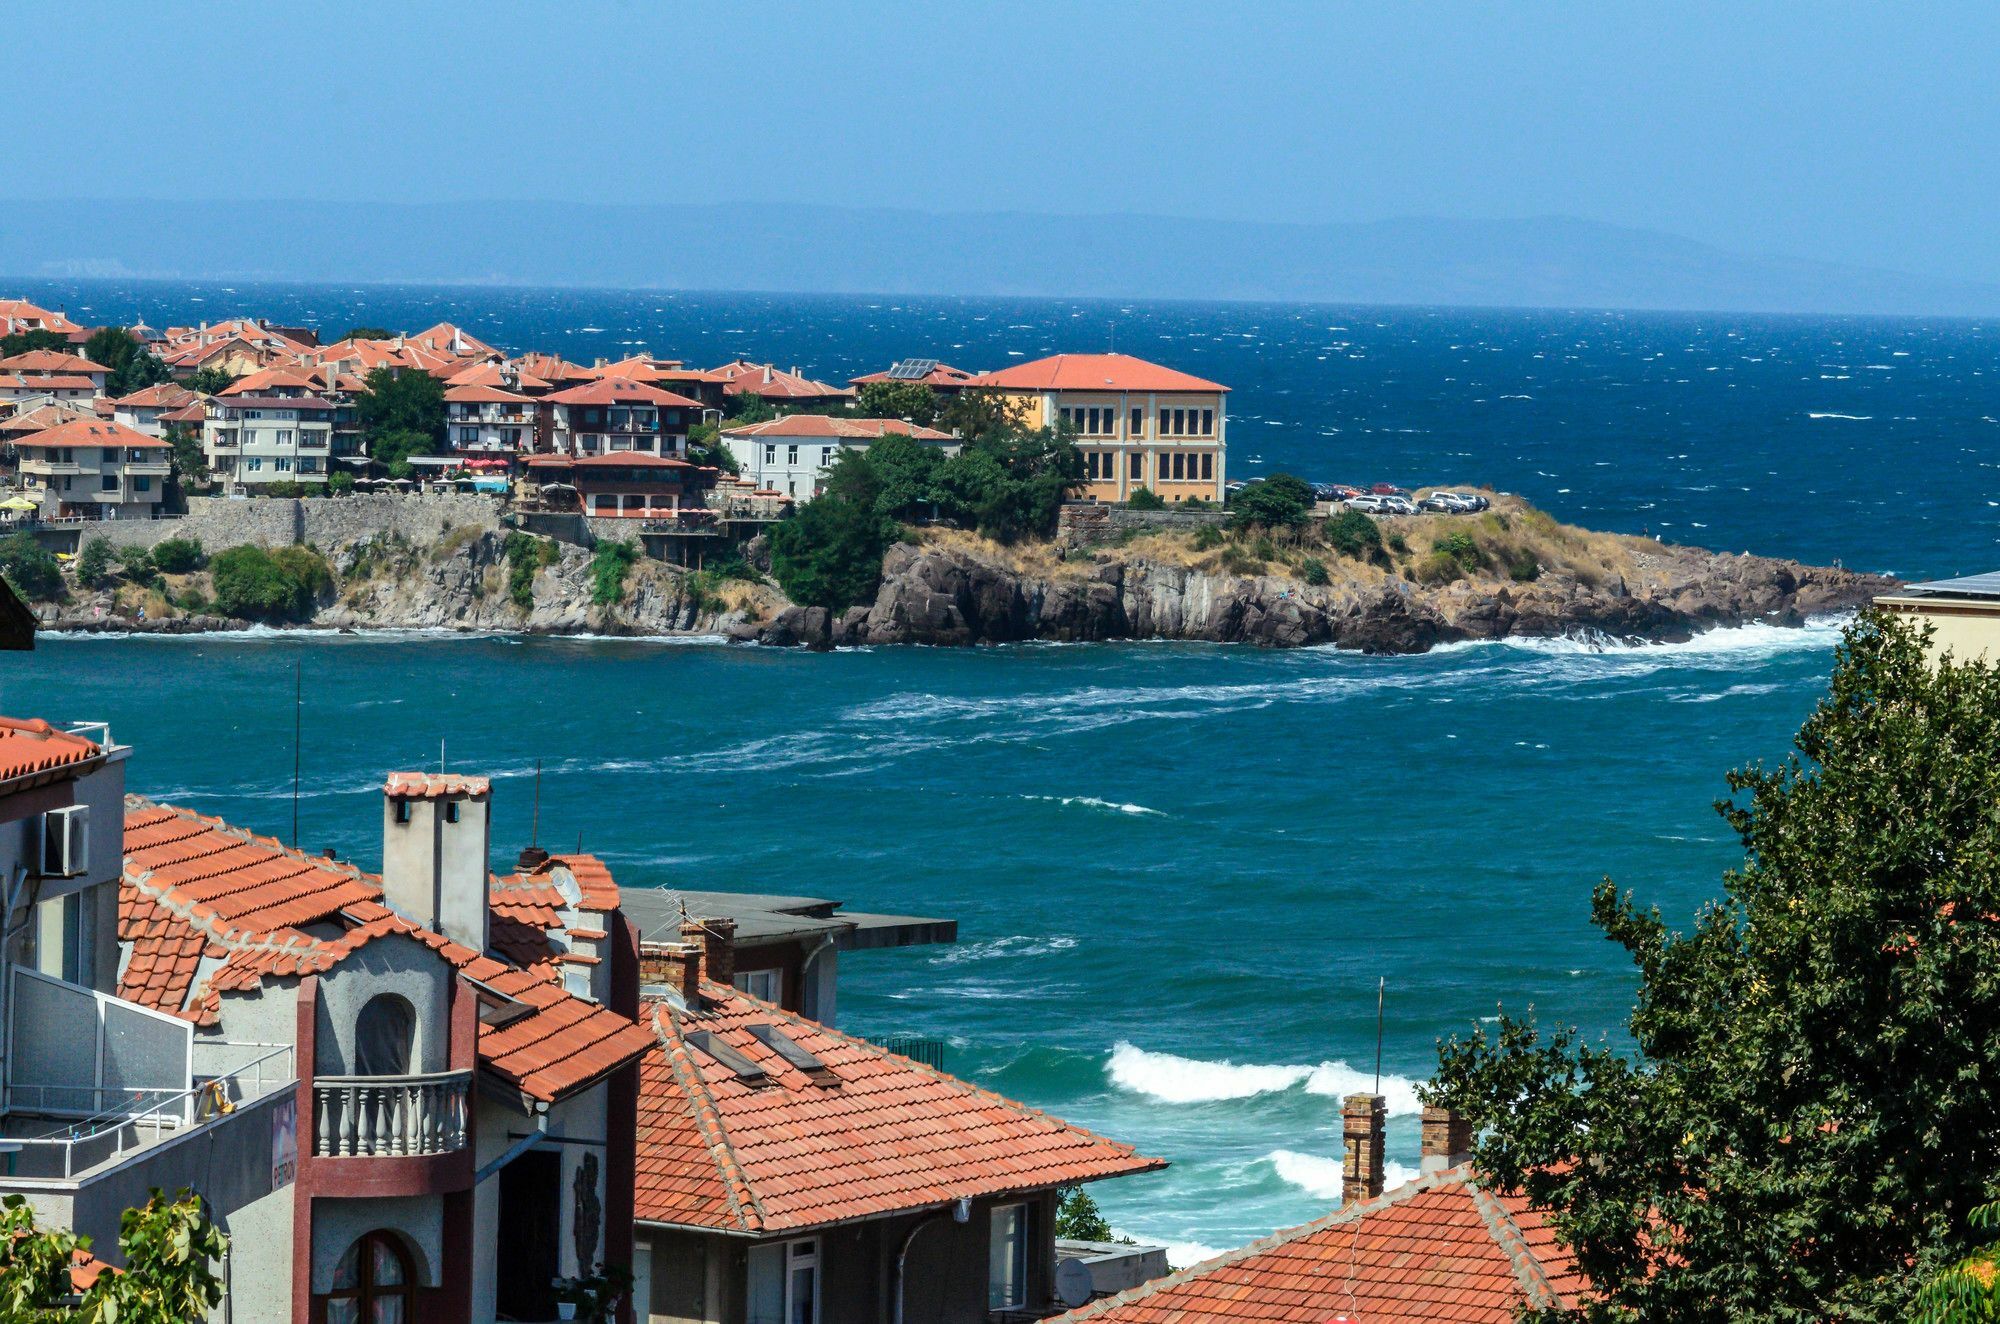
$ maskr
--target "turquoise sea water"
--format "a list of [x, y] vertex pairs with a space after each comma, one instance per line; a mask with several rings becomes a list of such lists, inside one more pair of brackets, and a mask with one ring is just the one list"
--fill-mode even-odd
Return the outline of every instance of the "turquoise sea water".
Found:
[[[267, 833], [289, 832], [293, 665], [302, 663], [307, 696], [302, 841], [373, 860], [380, 775], [437, 761], [496, 776], [499, 853], [525, 840], [534, 760], [545, 762], [544, 838], [603, 854], [623, 884], [793, 891], [961, 920], [958, 946], [856, 956], [843, 969], [843, 1021], [860, 1032], [946, 1036], [953, 1070], [1173, 1160], [1170, 1171], [1098, 1188], [1115, 1226], [1183, 1248], [1227, 1246], [1321, 1213], [1338, 1192], [1338, 1096], [1374, 1078], [1376, 980], [1388, 981], [1382, 1059], [1394, 1161], [1415, 1164], [1412, 1086], [1433, 1061], [1435, 1041], [1506, 1004], [1615, 1036], [1631, 995], [1626, 963], [1587, 924], [1588, 889], [1605, 875], [1687, 918], [1738, 851], [1712, 808], [1728, 767], [1777, 758], [1823, 688], [1836, 629], [1722, 631], [1680, 646], [1597, 651], [1573, 641], [1468, 645], [1409, 659], [1161, 644], [791, 654], [696, 643], [434, 638], [55, 639], [0, 664], [0, 711], [104, 721], [136, 748], [129, 784]], [[1995, 337], [1980, 325], [1217, 306], [842, 300], [750, 296], [43, 284], [24, 291], [94, 320], [143, 314], [154, 325], [254, 311], [328, 326], [456, 320], [495, 342], [589, 359], [647, 347], [705, 364], [748, 352], [839, 379], [915, 353], [981, 368], [1054, 348], [1117, 345], [1237, 384], [1230, 431], [1236, 472], [1285, 466], [1317, 478], [1490, 480], [1581, 523], [1926, 576], [1992, 568]]]

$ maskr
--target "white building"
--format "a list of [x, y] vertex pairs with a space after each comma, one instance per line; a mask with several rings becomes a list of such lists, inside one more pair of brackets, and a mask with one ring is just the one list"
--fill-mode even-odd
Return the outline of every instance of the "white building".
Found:
[[158, 513], [170, 471], [169, 450], [165, 442], [116, 423], [92, 418], [72, 421], [15, 441], [24, 493], [41, 501], [43, 517], [78, 517], [95, 520], [150, 517]]
[[296, 369], [274, 368], [255, 373], [236, 382], [208, 402], [203, 430], [205, 462], [228, 494], [280, 482], [323, 483], [327, 479], [336, 404], [319, 393], [316, 380]]
[[960, 443], [950, 434], [897, 419], [851, 419], [808, 414], [797, 414], [723, 431], [721, 435], [744, 476], [755, 482], [759, 489], [777, 492], [802, 503], [818, 494], [839, 452], [845, 448], [863, 449], [888, 434], [907, 435], [919, 441], [939, 446], [949, 456], [957, 453]]

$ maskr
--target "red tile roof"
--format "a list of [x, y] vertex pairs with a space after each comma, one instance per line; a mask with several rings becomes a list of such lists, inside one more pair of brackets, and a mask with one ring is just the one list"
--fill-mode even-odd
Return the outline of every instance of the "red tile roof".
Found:
[[725, 429], [726, 435], [750, 438], [833, 439], [876, 440], [889, 432], [927, 441], [951, 441], [951, 434], [927, 427], [915, 426], [904, 420], [839, 418], [812, 414], [793, 414], [753, 424]]
[[14, 445], [28, 448], [95, 447], [166, 448], [166, 442], [121, 424], [92, 417], [67, 422], [30, 436], [17, 439]]
[[[945, 1204], [957, 1198], [1042, 1189], [1164, 1167], [1117, 1143], [721, 985], [708, 982], [698, 1011], [664, 1001], [647, 1005], [660, 1045], [642, 1061], [635, 1214], [644, 1221], [749, 1233], [791, 1230]], [[685, 1037], [703, 1031], [767, 1069], [769, 1082], [752, 1086]], [[825, 1065], [812, 1076], [789, 1064], [750, 1030], [771, 1026]]]
[[1521, 1199], [1488, 1192], [1470, 1169], [1461, 1167], [1438, 1173], [1367, 1202], [1057, 1317], [1053, 1324], [1323, 1324], [1340, 1316], [1365, 1324], [1427, 1324], [1436, 1320], [1513, 1324], [1521, 1307], [1570, 1307], [1587, 1284], [1547, 1223]]
[[27, 435], [37, 433], [73, 421], [95, 419], [94, 411], [59, 403], [48, 403], [0, 420], [0, 432]]
[[321, 389], [320, 381], [303, 369], [295, 366], [279, 365], [253, 372], [233, 382], [218, 393], [223, 397], [264, 394], [287, 389], [315, 392]]
[[83, 329], [61, 313], [47, 310], [22, 299], [0, 299], [0, 327], [12, 327], [15, 322], [24, 323], [59, 334], [79, 331]]
[[182, 386], [172, 383], [158, 383], [112, 401], [114, 406], [133, 408], [150, 408], [175, 409], [184, 407], [199, 400], [198, 394]]
[[586, 381], [591, 378], [593, 371], [550, 354], [532, 352], [522, 355], [516, 362], [522, 372], [531, 374], [549, 383]]
[[856, 393], [851, 389], [832, 385], [779, 369], [773, 365], [752, 363], [746, 360], [738, 360], [714, 369], [710, 375], [724, 380], [726, 394], [752, 394], [767, 400], [832, 399], [852, 398]]
[[553, 403], [568, 405], [606, 405], [616, 403], [637, 403], [698, 409], [703, 408], [699, 401], [622, 377], [603, 377], [543, 397]]
[[916, 382], [927, 386], [954, 389], [963, 384], [977, 374], [939, 362], [920, 378], [894, 377], [886, 370], [851, 378], [850, 385], [856, 388], [878, 382]]
[[1047, 391], [1227, 392], [1228, 387], [1138, 358], [1120, 354], [1060, 354], [973, 377], [964, 382], [965, 387]]
[[448, 387], [485, 387], [502, 390], [547, 391], [553, 383], [530, 372], [514, 370], [499, 362], [483, 361], [461, 369], [445, 380]]
[[43, 720], [0, 717], [0, 789], [14, 790], [23, 788], [14, 783], [39, 784], [72, 776], [102, 753], [97, 744], [80, 736], [58, 730]]
[[474, 337], [450, 322], [441, 322], [429, 329], [405, 337], [405, 342], [435, 353], [457, 357], [493, 355], [498, 352], [494, 347]]
[[108, 373], [108, 368], [85, 357], [52, 350], [36, 350], [0, 358], [0, 371], [38, 375], [102, 375]]
[[480, 796], [490, 794], [490, 780], [484, 777], [418, 772], [396, 772], [389, 775], [384, 786], [385, 795], [392, 799], [422, 799], [456, 795]]
[[[189, 811], [128, 796], [118, 938], [130, 948], [118, 994], [143, 1005], [207, 1025], [219, 1021], [221, 994], [254, 989], [265, 979], [325, 971], [375, 938], [397, 933], [434, 949], [468, 978], [534, 1010], [499, 1027], [480, 1026], [478, 1050], [482, 1067], [532, 1097], [550, 1102], [589, 1085], [648, 1051], [654, 1042], [649, 1031], [608, 1008], [565, 992], [552, 967], [522, 968], [458, 944], [399, 915], [384, 904], [380, 879], [353, 866], [304, 854]], [[570, 866], [615, 904], [617, 891], [600, 863], [589, 857], [564, 857]], [[344, 926], [340, 937], [315, 937], [305, 927], [332, 922]], [[204, 956], [220, 962], [199, 986], [196, 981]]]
[[0, 387], [26, 391], [95, 390], [97, 385], [90, 377], [10, 373], [0, 373]]
[[535, 402], [529, 397], [501, 387], [477, 384], [447, 386], [443, 398], [448, 403], [495, 403], [527, 405]]

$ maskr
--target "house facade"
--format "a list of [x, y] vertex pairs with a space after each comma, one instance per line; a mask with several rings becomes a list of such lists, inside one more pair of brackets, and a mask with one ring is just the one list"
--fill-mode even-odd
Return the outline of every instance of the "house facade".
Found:
[[202, 398], [195, 392], [171, 383], [159, 383], [113, 401], [113, 420], [121, 425], [153, 437], [162, 438], [170, 422], [201, 402]]
[[863, 449], [888, 434], [904, 435], [956, 455], [960, 443], [950, 434], [897, 419], [849, 419], [810, 414], [795, 414], [741, 427], [726, 429], [720, 434], [744, 476], [754, 481], [761, 490], [774, 491], [801, 503], [819, 494], [828, 473], [842, 448]]
[[1948, 580], [1916, 583], [1875, 599], [1874, 605], [1889, 615], [1929, 631], [1927, 649], [1934, 662], [1948, 660], [1960, 664], [2000, 659], [2000, 573], [1988, 573]]
[[[637, 450], [618, 452], [597, 452], [575, 457], [563, 454], [534, 456], [527, 463], [528, 476], [547, 500], [567, 491], [584, 514], [593, 517], [680, 521], [686, 513], [707, 514], [703, 498], [709, 473], [683, 460]], [[567, 507], [567, 499], [554, 502]]]
[[689, 428], [702, 421], [705, 407], [697, 400], [625, 378], [605, 377], [557, 391], [542, 398], [552, 407], [553, 446], [556, 451], [577, 458], [631, 452], [678, 459], [685, 456]]
[[281, 482], [318, 483], [326, 481], [332, 456], [336, 403], [319, 393], [319, 384], [306, 372], [288, 367], [257, 371], [235, 382], [207, 402], [202, 433], [205, 462], [225, 493], [238, 493]]
[[38, 350], [0, 358], [0, 379], [15, 384], [7, 389], [31, 392], [36, 382], [48, 383], [48, 391], [58, 399], [78, 398], [71, 394], [80, 389], [88, 391], [82, 398], [93, 399], [103, 395], [108, 373], [107, 368], [81, 355], [51, 350]]
[[478, 456], [510, 456], [535, 449], [540, 411], [535, 399], [499, 386], [467, 384], [447, 387], [444, 393], [446, 440], [454, 454]]
[[1226, 479], [1226, 386], [1125, 354], [1062, 354], [969, 378], [961, 388], [992, 391], [1016, 404], [1028, 427], [1067, 427], [1085, 461], [1085, 498], [1105, 502], [1126, 501], [1134, 491], [1145, 487], [1171, 503], [1196, 498], [1221, 503]]
[[161, 440], [109, 420], [78, 419], [14, 441], [24, 494], [40, 503], [43, 518], [76, 517], [93, 520], [145, 518], [158, 514], [170, 470], [169, 447]]

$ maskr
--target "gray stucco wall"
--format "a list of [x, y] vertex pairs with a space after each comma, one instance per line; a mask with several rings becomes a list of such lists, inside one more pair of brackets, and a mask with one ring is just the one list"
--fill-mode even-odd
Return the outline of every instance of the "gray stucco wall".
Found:
[[428, 1287], [439, 1287], [441, 1267], [431, 1249], [443, 1246], [443, 1195], [403, 1197], [376, 1196], [359, 1199], [316, 1198], [313, 1203], [311, 1290], [316, 1294], [331, 1290], [333, 1274], [341, 1257], [359, 1237], [374, 1230], [395, 1234], [409, 1255], [419, 1284]]
[[434, 950], [398, 933], [374, 939], [320, 976], [315, 1049], [315, 1075], [354, 1075], [356, 1023], [365, 1004], [376, 995], [393, 994], [405, 998], [415, 1011], [417, 1028], [412, 1067], [421, 1074], [449, 1069], [449, 994], [456, 970]]

